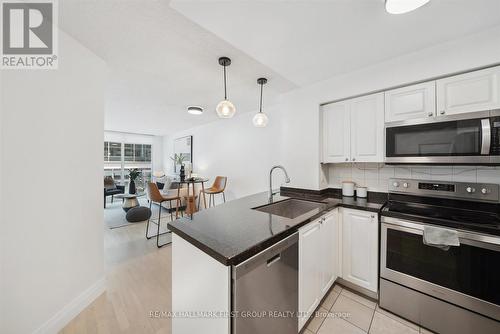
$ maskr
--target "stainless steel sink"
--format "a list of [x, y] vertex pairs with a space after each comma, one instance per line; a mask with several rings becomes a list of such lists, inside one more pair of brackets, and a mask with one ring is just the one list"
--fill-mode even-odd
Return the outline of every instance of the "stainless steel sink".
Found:
[[293, 199], [290, 199], [282, 201], [255, 208], [253, 209], [255, 210], [268, 213], [286, 218], [293, 219], [297, 217], [312, 211], [316, 210], [317, 214], [325, 208], [326, 204], [322, 203], [303, 200]]

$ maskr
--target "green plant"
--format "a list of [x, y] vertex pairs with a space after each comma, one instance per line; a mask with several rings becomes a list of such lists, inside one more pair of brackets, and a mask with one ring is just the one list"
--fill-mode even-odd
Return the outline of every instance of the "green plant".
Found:
[[141, 176], [142, 176], [142, 172], [139, 169], [135, 168], [133, 169], [129, 169], [129, 177], [131, 181], [134, 181]]
[[180, 154], [175, 153], [173, 157], [170, 157], [174, 162], [175, 165], [182, 165], [185, 160], [187, 159], [187, 155], [186, 155], [182, 153], [178, 153]]

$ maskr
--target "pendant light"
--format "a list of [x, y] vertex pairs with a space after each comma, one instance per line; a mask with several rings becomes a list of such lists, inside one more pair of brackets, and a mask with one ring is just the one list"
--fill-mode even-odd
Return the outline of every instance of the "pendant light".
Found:
[[267, 79], [265, 78], [259, 78], [258, 80], [257, 78], [257, 83], [261, 86], [260, 89], [260, 106], [259, 111], [253, 118], [253, 123], [255, 127], [266, 127], [268, 123], [268, 118], [266, 114], [262, 111], [262, 103], [263, 89], [263, 85], [267, 83]]
[[415, 10], [420, 7], [428, 3], [431, 0], [385, 0], [385, 7], [387, 12], [391, 14], [402, 14]]
[[235, 107], [232, 102], [231, 102], [227, 99], [226, 70], [226, 66], [230, 66], [231, 62], [230, 58], [226, 57], [220, 57], [218, 61], [221, 66], [223, 66], [224, 80], [224, 100], [219, 103], [216, 108], [217, 115], [221, 118], [229, 118], [233, 117], [236, 111]]

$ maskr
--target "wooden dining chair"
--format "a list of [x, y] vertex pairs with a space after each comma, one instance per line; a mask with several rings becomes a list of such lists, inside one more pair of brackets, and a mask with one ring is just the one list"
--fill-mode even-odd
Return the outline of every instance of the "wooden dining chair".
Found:
[[159, 204], [159, 209], [157, 227], [157, 231], [156, 235], [150, 236], [148, 235], [150, 219], [148, 219], [146, 230], [146, 237], [148, 240], [156, 236], [157, 247], [159, 248], [169, 243], [159, 245], [159, 236], [164, 234], [171, 233], [171, 231], [167, 230], [168, 231], [160, 234], [160, 228], [162, 207], [162, 203], [169, 201], [171, 220], [174, 221], [173, 214], [172, 205], [172, 201], [176, 201], [176, 213], [178, 214], [179, 207], [180, 201], [180, 197], [176, 196], [165, 196], [161, 194], [156, 183], [148, 182], [147, 187], [147, 194], [151, 209], [153, 202]]
[[218, 194], [222, 194], [224, 203], [226, 202], [225, 195], [225, 190], [227, 183], [227, 177], [223, 176], [216, 176], [216, 177], [212, 186], [204, 190], [200, 190], [200, 195], [198, 199], [198, 207], [200, 207], [200, 203], [201, 195], [202, 193], [210, 195], [209, 196], [209, 207], [211, 207], [213, 202], [213, 206], [215, 206], [215, 195]]

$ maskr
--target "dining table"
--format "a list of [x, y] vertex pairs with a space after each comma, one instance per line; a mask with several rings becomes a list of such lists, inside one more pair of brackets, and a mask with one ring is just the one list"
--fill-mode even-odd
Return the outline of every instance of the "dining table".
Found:
[[[189, 178], [185, 178], [184, 180], [178, 179], [174, 180], [175, 183], [176, 181], [178, 186], [177, 191], [178, 189], [177, 195], [180, 199], [180, 190], [185, 183], [187, 186], [187, 200], [186, 209], [192, 219], [193, 214], [196, 210], [196, 205], [195, 196], [196, 198], [195, 189], [195, 184], [201, 184], [201, 188], [202, 190], [200, 196], [203, 194], [203, 198], [204, 208], [207, 208], [204, 183], [209, 181], [209, 179], [204, 177], [193, 177]], [[192, 186], [192, 196], [190, 196], [190, 186]], [[176, 218], [178, 218], [178, 212], [176, 212]]]

